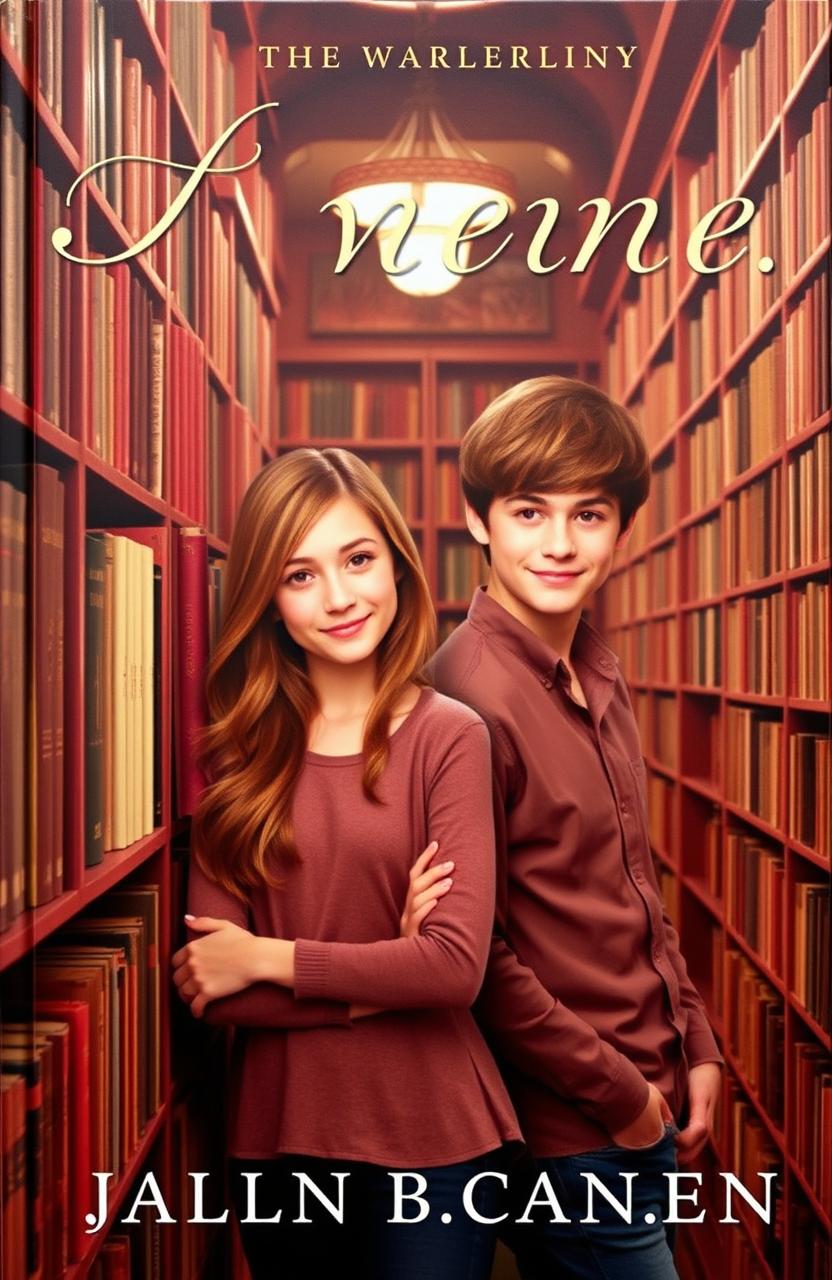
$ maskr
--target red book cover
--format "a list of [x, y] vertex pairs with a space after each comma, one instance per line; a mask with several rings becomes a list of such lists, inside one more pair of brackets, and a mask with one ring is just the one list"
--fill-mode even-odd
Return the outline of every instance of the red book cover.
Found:
[[177, 810], [180, 815], [192, 814], [204, 782], [195, 755], [194, 734], [206, 724], [206, 711], [203, 687], [203, 676], [207, 659], [207, 537], [199, 527], [179, 530], [177, 551], [178, 615], [179, 620], [178, 645], [176, 659], [176, 696], [175, 719]]

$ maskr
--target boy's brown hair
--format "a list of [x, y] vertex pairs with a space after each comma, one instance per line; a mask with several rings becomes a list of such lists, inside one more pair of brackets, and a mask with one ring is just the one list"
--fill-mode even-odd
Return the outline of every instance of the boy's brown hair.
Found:
[[600, 390], [576, 379], [553, 375], [530, 379], [514, 385], [491, 402], [465, 434], [460, 448], [460, 470], [464, 496], [486, 526], [491, 501], [514, 493], [544, 490], [567, 492], [597, 489], [619, 500], [622, 530], [648, 496], [650, 480], [649, 456], [643, 439], [629, 413]]

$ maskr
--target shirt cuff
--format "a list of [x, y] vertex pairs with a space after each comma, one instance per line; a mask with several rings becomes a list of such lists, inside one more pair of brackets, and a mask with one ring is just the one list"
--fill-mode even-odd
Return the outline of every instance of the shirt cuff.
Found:
[[294, 946], [294, 992], [297, 999], [324, 998], [328, 997], [328, 984], [330, 964], [330, 951], [327, 945], [319, 941], [296, 939]]
[[649, 1101], [649, 1090], [647, 1081], [640, 1071], [624, 1055], [619, 1056], [619, 1069], [601, 1097], [592, 1099], [591, 1106], [584, 1109], [590, 1110], [593, 1116], [611, 1135], [636, 1121]]
[[713, 1062], [724, 1066], [724, 1059], [720, 1053], [716, 1040], [710, 1028], [705, 1025], [689, 1030], [685, 1038], [684, 1047], [688, 1068], [708, 1062]]

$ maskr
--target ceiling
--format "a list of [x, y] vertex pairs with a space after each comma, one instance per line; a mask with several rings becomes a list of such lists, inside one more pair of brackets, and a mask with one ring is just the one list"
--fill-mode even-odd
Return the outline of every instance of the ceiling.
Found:
[[[278, 102], [287, 219], [306, 219], [328, 199], [331, 177], [340, 168], [363, 159], [390, 131], [419, 77], [432, 84], [455, 128], [488, 159], [512, 170], [518, 182], [521, 205], [546, 194], [560, 198], [564, 225], [582, 199], [603, 194], [663, 6], [655, 3], [617, 3], [553, 0], [496, 2], [451, 9], [420, 5], [417, 11], [373, 3], [296, 3], [274, 0], [255, 9], [259, 43], [280, 46], [266, 80]], [[392, 65], [411, 47], [423, 65], [429, 63], [431, 46], [444, 46], [450, 67], [420, 70]], [[362, 47], [394, 46], [386, 69], [368, 68]], [[290, 69], [287, 64], [290, 46], [309, 46], [313, 67]], [[586, 46], [608, 47], [606, 68], [584, 64]], [[483, 70], [484, 45], [498, 45], [503, 66]], [[511, 68], [512, 45], [526, 46], [531, 69]], [[321, 67], [321, 46], [338, 46], [338, 68]], [[458, 68], [460, 46], [467, 47], [463, 59], [481, 61], [476, 72]], [[629, 71], [614, 49], [637, 45]], [[539, 67], [541, 46], [546, 46], [545, 61], [559, 61], [556, 70]], [[574, 46], [574, 68], [565, 67], [567, 45]]]

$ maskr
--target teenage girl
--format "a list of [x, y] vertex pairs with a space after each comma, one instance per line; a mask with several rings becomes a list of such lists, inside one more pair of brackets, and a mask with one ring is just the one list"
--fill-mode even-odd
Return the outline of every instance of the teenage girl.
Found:
[[[434, 645], [434, 613], [418, 554], [401, 514], [372, 470], [346, 450], [302, 448], [268, 464], [250, 485], [239, 511], [228, 560], [224, 617], [206, 683], [211, 723], [203, 745], [208, 783], [194, 818], [188, 921], [192, 940], [174, 956], [174, 981], [195, 1015], [235, 1026], [230, 1125], [231, 1189], [253, 1280], [352, 1274], [396, 1280], [488, 1280], [497, 1228], [479, 1220], [503, 1211], [502, 1148], [520, 1133], [500, 1075], [469, 1010], [483, 977], [494, 915], [494, 840], [488, 731], [475, 712], [431, 689], [419, 674]], [[245, 1218], [273, 1218], [280, 1209], [281, 1222], [262, 1226]], [[405, 1196], [424, 1188], [422, 1199], [395, 1199], [397, 1184]]]

